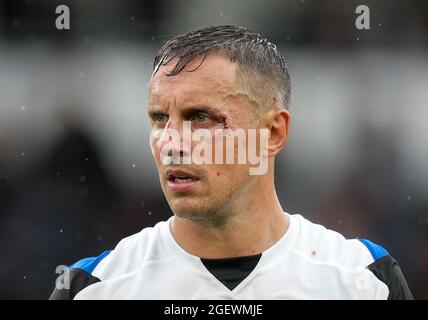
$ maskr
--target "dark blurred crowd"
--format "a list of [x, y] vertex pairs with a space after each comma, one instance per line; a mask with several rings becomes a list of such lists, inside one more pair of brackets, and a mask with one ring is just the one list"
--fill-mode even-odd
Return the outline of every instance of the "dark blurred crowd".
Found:
[[8, 175], [0, 167], [0, 249], [2, 256], [0, 263], [0, 298], [47, 298], [54, 285], [56, 276], [55, 271], [56, 267], [62, 264], [69, 265], [82, 258], [97, 255], [108, 249], [112, 249], [120, 239], [139, 231], [145, 226], [150, 226], [171, 214], [161, 194], [156, 198], [144, 196], [144, 189], [137, 194], [127, 193], [113, 184], [107, 171], [101, 164], [100, 157], [96, 147], [84, 133], [74, 128], [69, 128], [63, 134], [57, 145], [53, 147], [46, 161], [26, 175], [17, 177]]

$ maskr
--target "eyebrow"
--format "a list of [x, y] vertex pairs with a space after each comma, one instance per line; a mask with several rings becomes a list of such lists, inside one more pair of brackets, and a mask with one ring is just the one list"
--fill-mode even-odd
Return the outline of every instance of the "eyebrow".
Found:
[[159, 107], [155, 107], [149, 106], [147, 113], [148, 113], [149, 117], [153, 117], [155, 115], [159, 113], [162, 113], [162, 108]]
[[[181, 112], [186, 116], [188, 116], [198, 112], [206, 112], [219, 116], [219, 117], [224, 115], [224, 111], [222, 109], [215, 107], [204, 105], [198, 105], [196, 106], [191, 106], [186, 108]], [[157, 106], [149, 106], [148, 113], [149, 116], [152, 117], [157, 114], [160, 113], [164, 113], [164, 108]]]

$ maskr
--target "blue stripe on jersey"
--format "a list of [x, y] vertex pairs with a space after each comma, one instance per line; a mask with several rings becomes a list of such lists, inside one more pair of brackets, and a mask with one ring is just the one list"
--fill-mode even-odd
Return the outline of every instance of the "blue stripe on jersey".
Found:
[[389, 253], [382, 247], [366, 239], [359, 239], [359, 241], [363, 243], [369, 250], [371, 254], [375, 261], [380, 259], [384, 257], [389, 255]]
[[77, 262], [73, 264], [68, 268], [73, 269], [77, 269], [75, 268], [81, 269], [91, 274], [96, 267], [111, 251], [112, 250], [108, 250], [96, 257], [91, 257], [82, 259]]

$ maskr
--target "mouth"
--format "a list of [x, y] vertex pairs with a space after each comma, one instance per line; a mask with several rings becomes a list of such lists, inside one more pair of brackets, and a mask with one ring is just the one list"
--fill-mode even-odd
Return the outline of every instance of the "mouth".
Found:
[[168, 169], [166, 172], [167, 183], [168, 185], [172, 190], [177, 192], [184, 191], [188, 190], [194, 187], [199, 180], [199, 178], [198, 177], [183, 170], [176, 170]]

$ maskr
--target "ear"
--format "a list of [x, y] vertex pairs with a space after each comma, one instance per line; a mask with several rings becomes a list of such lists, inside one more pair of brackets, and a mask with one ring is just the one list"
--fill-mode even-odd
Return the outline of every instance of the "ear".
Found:
[[282, 109], [276, 109], [270, 111], [266, 114], [264, 123], [269, 130], [268, 151], [268, 156], [271, 157], [276, 155], [285, 145], [287, 141], [289, 131], [289, 127], [291, 122], [291, 116], [288, 110]]

